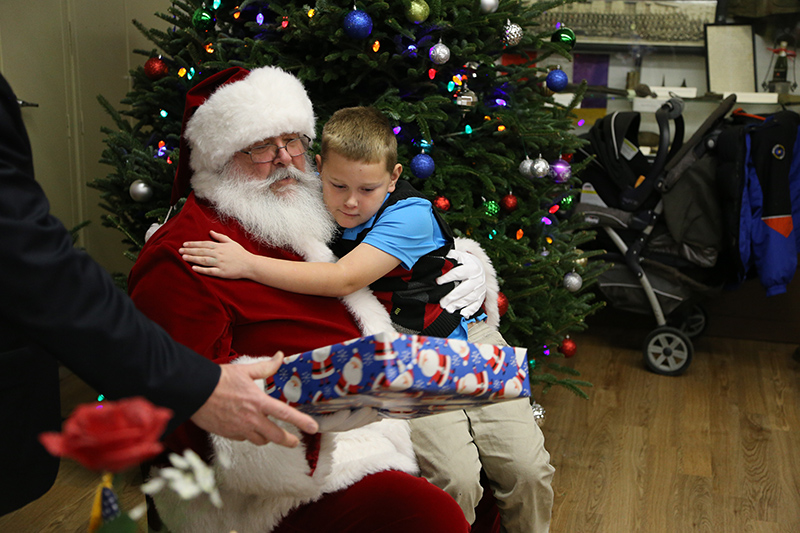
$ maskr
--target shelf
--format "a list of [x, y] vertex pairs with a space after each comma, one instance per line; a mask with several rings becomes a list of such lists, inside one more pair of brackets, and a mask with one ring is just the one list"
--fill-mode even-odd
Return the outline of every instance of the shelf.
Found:
[[623, 39], [595, 39], [584, 37], [578, 38], [572, 52], [577, 53], [623, 53], [638, 56], [656, 53], [663, 54], [686, 55], [705, 55], [705, 46], [702, 41], [698, 42], [693, 41], [687, 42], [666, 42], [631, 41]]

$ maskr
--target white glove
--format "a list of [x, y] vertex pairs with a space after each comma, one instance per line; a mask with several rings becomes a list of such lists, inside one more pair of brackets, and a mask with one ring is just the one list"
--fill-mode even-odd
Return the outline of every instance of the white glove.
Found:
[[479, 259], [473, 255], [469, 253], [453, 249], [448, 253], [447, 257], [456, 261], [460, 264], [436, 280], [439, 285], [454, 281], [459, 282], [455, 288], [440, 300], [440, 306], [451, 313], [461, 310], [460, 313], [463, 317], [467, 318], [475, 314], [484, 302], [486, 295], [486, 278], [484, 269]]
[[313, 416], [318, 424], [320, 433], [337, 432], [341, 432], [355, 429], [379, 420], [379, 414], [378, 410], [370, 407], [363, 407], [355, 410], [343, 409], [332, 414]]

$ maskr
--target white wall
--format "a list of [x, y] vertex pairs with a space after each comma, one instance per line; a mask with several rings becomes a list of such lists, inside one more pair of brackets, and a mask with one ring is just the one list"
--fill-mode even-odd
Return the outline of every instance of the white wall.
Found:
[[110, 271], [127, 271], [131, 265], [122, 255], [121, 233], [101, 226], [98, 192], [86, 186], [87, 182], [107, 174], [111, 168], [98, 163], [103, 148], [101, 126], [113, 126], [112, 122], [95, 98], [101, 94], [114, 104], [118, 103], [129, 89], [128, 71], [147, 58], [130, 53], [135, 48], [153, 48], [130, 22], [135, 18], [150, 26], [163, 27], [163, 23], [152, 14], [158, 11], [166, 12], [170, 5], [169, 0], [0, 0], [0, 70], [22, 100], [38, 103], [39, 107], [23, 108], [23, 116], [32, 144], [36, 175], [51, 202], [51, 210], [69, 228], [85, 220], [93, 221], [83, 232], [80, 244]]

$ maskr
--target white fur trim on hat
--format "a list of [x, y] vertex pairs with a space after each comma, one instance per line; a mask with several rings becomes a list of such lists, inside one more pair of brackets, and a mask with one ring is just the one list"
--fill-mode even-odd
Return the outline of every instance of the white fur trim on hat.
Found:
[[263, 67], [251, 71], [247, 77], [239, 81], [221, 86], [197, 110], [189, 121], [184, 134], [191, 147], [191, 168], [196, 172], [219, 172], [236, 152], [264, 139], [290, 133], [299, 133], [315, 139], [315, 119], [312, 104], [301, 82], [294, 76], [276, 67]]

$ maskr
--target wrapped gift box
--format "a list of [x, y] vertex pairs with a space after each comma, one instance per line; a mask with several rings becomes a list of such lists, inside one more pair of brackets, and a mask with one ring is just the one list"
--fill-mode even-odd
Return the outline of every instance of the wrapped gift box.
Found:
[[396, 418], [413, 418], [443, 411], [530, 396], [526, 352], [523, 348], [470, 343], [460, 340], [410, 335], [389, 332], [355, 339], [288, 357], [280, 371], [266, 381], [266, 390], [270, 395], [311, 414], [325, 414], [345, 408], [353, 409], [368, 406], [378, 408], [384, 416]]

